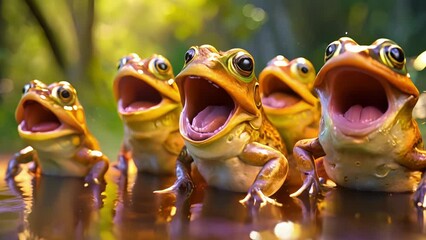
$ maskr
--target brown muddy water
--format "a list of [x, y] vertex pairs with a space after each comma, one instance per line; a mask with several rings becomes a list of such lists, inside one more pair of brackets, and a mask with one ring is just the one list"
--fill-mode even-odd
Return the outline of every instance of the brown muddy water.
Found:
[[426, 212], [415, 208], [412, 202], [412, 194], [398, 194], [363, 192], [334, 188], [315, 204], [306, 196], [296, 200], [288, 197], [289, 192], [296, 190], [285, 187], [272, 197], [283, 203], [282, 207], [268, 205], [262, 209], [246, 208], [238, 202], [246, 194], [229, 192], [207, 187], [199, 187], [188, 197], [169, 194], [153, 194], [154, 190], [163, 189], [174, 183], [174, 177], [161, 177], [144, 174], [138, 174], [133, 171], [126, 177], [113, 168], [108, 171], [105, 185], [85, 186], [82, 179], [44, 176], [34, 178], [24, 170], [13, 181], [5, 182], [4, 177], [7, 162], [10, 156], [2, 155], [0, 161], [0, 239], [231, 239], [235, 240], [240, 239], [426, 239]]

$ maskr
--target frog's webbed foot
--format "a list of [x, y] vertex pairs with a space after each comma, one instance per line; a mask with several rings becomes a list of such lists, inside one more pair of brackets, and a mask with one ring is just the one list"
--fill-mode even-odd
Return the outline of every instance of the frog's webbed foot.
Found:
[[248, 205], [259, 206], [260, 209], [268, 204], [271, 204], [277, 206], [282, 206], [282, 204], [278, 202], [274, 199], [270, 198], [264, 194], [261, 190], [257, 188], [252, 188], [254, 189], [249, 190], [248, 194], [241, 200], [239, 202], [247, 207]]
[[426, 209], [426, 181], [424, 181], [422, 180], [414, 194], [413, 199], [416, 206], [421, 208]]
[[194, 188], [194, 185], [191, 179], [189, 178], [182, 178], [177, 180], [176, 181], [172, 186], [171, 186], [165, 189], [159, 190], [154, 191], [154, 193], [162, 194], [167, 193], [171, 193], [175, 194], [182, 193], [188, 196], [191, 194]]
[[86, 183], [100, 184], [104, 182], [104, 176], [109, 166], [109, 164], [108, 160], [104, 159], [95, 163], [90, 170], [90, 172], [86, 175], [85, 180]]
[[317, 177], [314, 171], [310, 171], [312, 172], [307, 172], [302, 186], [295, 192], [291, 194], [290, 193], [290, 197], [296, 197], [300, 196], [303, 192], [308, 191], [310, 196], [316, 196], [321, 195], [321, 196], [330, 189], [336, 186], [332, 183], [325, 182], [325, 180]]

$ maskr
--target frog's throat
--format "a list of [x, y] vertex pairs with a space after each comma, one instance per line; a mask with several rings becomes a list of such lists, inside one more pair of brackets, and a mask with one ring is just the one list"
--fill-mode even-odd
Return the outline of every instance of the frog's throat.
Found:
[[[267, 66], [261, 73], [259, 77], [260, 87], [260, 91], [261, 93], [263, 106], [267, 114], [282, 115], [299, 113], [317, 107], [319, 103], [319, 101], [311, 92], [306, 85], [303, 84], [292, 78], [278, 67], [274, 66]], [[271, 95], [279, 95], [282, 99], [277, 100]]]
[[206, 142], [210, 142], [222, 137], [233, 128], [243, 122], [249, 122], [257, 125], [259, 116], [255, 116], [249, 113], [240, 106], [236, 100], [223, 88], [212, 81], [202, 77], [194, 76], [189, 76], [184, 79], [183, 85], [184, 91], [182, 91], [185, 95], [183, 99], [185, 99], [183, 110], [180, 117], [180, 124], [179, 128], [183, 137], [188, 141], [197, 144], [202, 144]]
[[354, 137], [363, 137], [368, 135], [382, 127], [391, 121], [396, 121], [395, 118], [402, 109], [413, 107], [415, 99], [412, 95], [408, 95], [402, 92], [391, 85], [387, 79], [368, 71], [354, 67], [348, 66], [332, 69], [323, 77], [327, 79], [323, 85], [319, 86], [318, 90], [322, 105], [326, 108], [324, 114], [328, 114], [334, 125], [343, 135]]

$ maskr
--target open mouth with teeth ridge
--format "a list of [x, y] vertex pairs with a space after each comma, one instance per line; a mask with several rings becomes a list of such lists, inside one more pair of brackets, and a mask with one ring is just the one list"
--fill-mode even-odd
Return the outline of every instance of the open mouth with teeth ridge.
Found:
[[297, 93], [289, 86], [278, 78], [274, 76], [270, 76], [264, 80], [263, 85], [263, 91], [262, 104], [267, 107], [279, 109], [291, 107], [292, 106], [303, 100], [301, 96]]
[[222, 88], [208, 79], [196, 76], [189, 76], [184, 79], [185, 106], [181, 117], [184, 122], [183, 123], [184, 131], [187, 137], [196, 141], [201, 141], [209, 138], [215, 135], [223, 129], [232, 117], [236, 106], [231, 96]]
[[331, 95], [329, 110], [335, 126], [339, 128], [343, 132], [350, 135], [352, 134], [356, 135], [357, 130], [363, 130], [379, 127], [381, 122], [386, 118], [384, 117], [390, 108], [391, 102], [388, 100], [386, 88], [381, 82], [380, 80], [369, 74], [364, 72], [349, 69], [337, 72], [330, 87]]
[[59, 119], [53, 112], [36, 101], [29, 100], [23, 103], [23, 107], [24, 109], [23, 114], [23, 118], [21, 121], [21, 129], [24, 131], [36, 133], [34, 132], [48, 132], [55, 131], [63, 125]]
[[162, 102], [163, 98], [159, 91], [144, 81], [132, 76], [126, 76], [121, 78], [119, 84], [119, 99], [121, 100], [119, 104], [120, 111], [123, 113], [130, 113], [142, 111], [149, 109], [158, 105]]

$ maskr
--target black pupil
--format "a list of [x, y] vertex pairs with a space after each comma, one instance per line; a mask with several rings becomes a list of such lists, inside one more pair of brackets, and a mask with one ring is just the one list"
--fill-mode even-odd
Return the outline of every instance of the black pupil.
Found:
[[394, 47], [390, 49], [390, 53], [391, 57], [399, 62], [403, 62], [404, 60], [404, 54], [401, 49]]
[[60, 91], [60, 95], [62, 98], [66, 98], [65, 99], [70, 97], [70, 94], [68, 90], [62, 88], [58, 91]]
[[238, 60], [237, 64], [240, 69], [244, 71], [246, 71], [248, 72], [253, 70], [253, 63], [251, 58], [247, 57], [245, 57], [238, 59]]
[[326, 56], [329, 56], [333, 54], [336, 50], [336, 45], [334, 44], [332, 44], [328, 46], [326, 50]]
[[157, 62], [157, 65], [159, 69], [164, 71], [167, 70], [167, 64], [163, 62]]
[[191, 48], [191, 49], [188, 50], [185, 54], [185, 62], [188, 63], [193, 58], [195, 54], [195, 50]]
[[308, 68], [306, 66], [302, 66], [301, 69], [302, 72], [306, 74], [307, 72], [308, 74]]
[[24, 85], [22, 92], [25, 94], [28, 90], [29, 90], [30, 86], [31, 85], [28, 84]]

